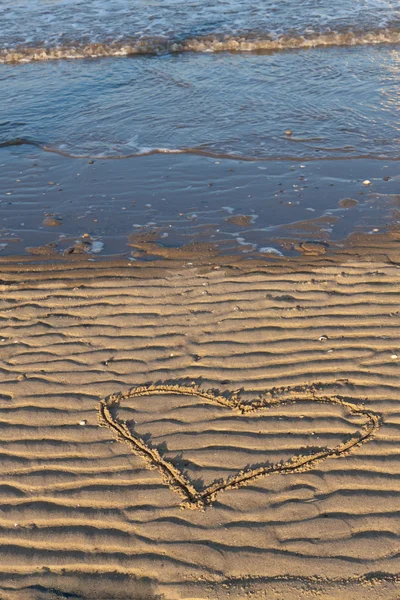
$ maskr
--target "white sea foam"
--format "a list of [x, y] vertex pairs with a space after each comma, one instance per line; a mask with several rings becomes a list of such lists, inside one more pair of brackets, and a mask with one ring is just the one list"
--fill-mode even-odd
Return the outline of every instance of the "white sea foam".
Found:
[[259, 253], [266, 254], [273, 254], [279, 256], [285, 256], [279, 250], [273, 247], [262, 247], [259, 249]]
[[349, 46], [379, 44], [400, 44], [400, 28], [390, 28], [359, 31], [350, 29], [345, 31], [309, 32], [304, 34], [258, 35], [248, 33], [244, 35], [212, 35], [192, 37], [181, 39], [170, 39], [162, 36], [143, 38], [133, 41], [118, 41], [91, 43], [71, 42], [66, 45], [46, 46], [19, 45], [0, 49], [0, 63], [17, 63], [66, 59], [95, 58], [112, 56], [117, 57], [140, 55], [155, 55], [169, 53], [198, 52], [257, 52], [268, 51], [273, 52], [294, 49], [302, 49], [332, 46]]

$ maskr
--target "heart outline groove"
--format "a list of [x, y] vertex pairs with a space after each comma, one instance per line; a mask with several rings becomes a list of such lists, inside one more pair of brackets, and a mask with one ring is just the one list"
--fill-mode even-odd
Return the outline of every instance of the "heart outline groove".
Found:
[[[182, 385], [154, 384], [130, 388], [125, 394], [121, 392], [112, 394], [101, 401], [97, 408], [99, 425], [111, 429], [116, 440], [128, 444], [134, 454], [143, 458], [148, 469], [157, 469], [161, 474], [165, 484], [182, 497], [181, 507], [204, 510], [206, 506], [211, 506], [220, 492], [240, 488], [255, 480], [275, 473], [288, 474], [310, 470], [317, 464], [331, 458], [337, 458], [347, 455], [365, 443], [370, 441], [380, 427], [380, 416], [361, 405], [350, 402], [338, 396], [329, 396], [317, 395], [315, 386], [309, 386], [296, 393], [296, 398], [287, 395], [294, 391], [290, 388], [275, 388], [257, 399], [249, 402], [243, 402], [238, 391], [223, 395], [214, 390], [204, 390], [195, 385], [188, 386]], [[112, 413], [117, 409], [122, 400], [153, 395], [183, 395], [196, 397], [208, 402], [215, 403], [245, 414], [286, 404], [294, 404], [302, 401], [341, 405], [348, 410], [350, 414], [366, 416], [366, 423], [346, 442], [341, 442], [335, 447], [322, 450], [306, 456], [295, 455], [283, 462], [255, 467], [249, 466], [223, 481], [217, 480], [198, 491], [186, 476], [174, 464], [164, 459], [156, 448], [149, 446], [140, 436], [133, 433], [123, 421], [119, 421]]]

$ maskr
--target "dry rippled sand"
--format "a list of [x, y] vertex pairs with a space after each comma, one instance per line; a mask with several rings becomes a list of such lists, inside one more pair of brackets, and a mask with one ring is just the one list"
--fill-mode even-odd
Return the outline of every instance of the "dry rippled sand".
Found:
[[[400, 417], [398, 365], [400, 361], [399, 265], [384, 260], [301, 258], [255, 266], [154, 266], [102, 263], [61, 264], [51, 267], [4, 262], [1, 267], [0, 396], [1, 443], [0, 528], [0, 596], [2, 600], [75, 598], [100, 599], [256, 598], [289, 600], [317, 597], [352, 600], [399, 597]], [[275, 406], [248, 414], [190, 395], [158, 395], [123, 399], [118, 414], [145, 442], [173, 465], [198, 489], [250, 466], [273, 464], [345, 443], [360, 430], [366, 419], [340, 404], [318, 403], [307, 393], [313, 384], [320, 393], [364, 406], [381, 419], [374, 438], [343, 457], [321, 461], [308, 470], [287, 475], [276, 474], [252, 481], [245, 487], [221, 492], [206, 510], [181, 509], [182, 498], [126, 444], [116, 441], [110, 428], [99, 428], [97, 405], [110, 394], [158, 381], [231, 391], [241, 389], [245, 403], [276, 387], [287, 386], [292, 399], [303, 394], [303, 401]]]

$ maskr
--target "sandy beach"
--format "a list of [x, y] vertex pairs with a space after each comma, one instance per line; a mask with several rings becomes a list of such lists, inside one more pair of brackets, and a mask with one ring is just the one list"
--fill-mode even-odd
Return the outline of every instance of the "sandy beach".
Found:
[[146, 0], [2, 0], [0, 8], [0, 600], [400, 600], [400, 154], [400, 14], [397, 0], [301, 0], [253, 2], [249, 0]]
[[[398, 365], [400, 360], [399, 257], [397, 237], [376, 238], [374, 247], [365, 243], [320, 256], [302, 256], [261, 262], [175, 261], [136, 263], [128, 261], [37, 263], [31, 258], [4, 260], [1, 265], [1, 391], [2, 452], [0, 597], [5, 600], [108, 599], [291, 599], [322, 597], [332, 599], [397, 598], [400, 589], [398, 532], [399, 482], [398, 448], [400, 423]], [[101, 411], [112, 396], [119, 404], [109, 408], [112, 424], [101, 428]], [[191, 503], [182, 491], [181, 481], [195, 494]], [[241, 473], [249, 479], [235, 486]], [[203, 494], [214, 485], [215, 494]]]

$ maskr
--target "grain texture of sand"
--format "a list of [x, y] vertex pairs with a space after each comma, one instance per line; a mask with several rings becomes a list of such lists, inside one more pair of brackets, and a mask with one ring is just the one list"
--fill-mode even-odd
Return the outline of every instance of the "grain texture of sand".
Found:
[[[320, 597], [332, 599], [399, 598], [400, 540], [400, 388], [398, 374], [400, 359], [400, 265], [381, 259], [354, 258], [308, 257], [247, 266], [181, 264], [168, 267], [127, 263], [82, 263], [45, 266], [12, 262], [1, 264], [0, 399], [1, 440], [0, 529], [0, 598], [5, 600], [106, 599], [296, 599]], [[260, 472], [325, 452], [319, 461], [292, 472]], [[99, 427], [99, 409], [109, 396], [118, 398], [109, 426]], [[115, 423], [143, 445], [144, 456], [112, 429]], [[224, 485], [250, 469], [261, 471], [244, 486]], [[214, 485], [222, 487], [210, 502], [198, 503], [196, 493]], [[173, 387], [136, 395], [128, 390], [152, 385]], [[193, 506], [185, 508], [182, 480], [194, 494]], [[197, 387], [210, 391], [201, 396], [189, 392]], [[331, 448], [344, 448], [343, 453], [329, 454]]]

